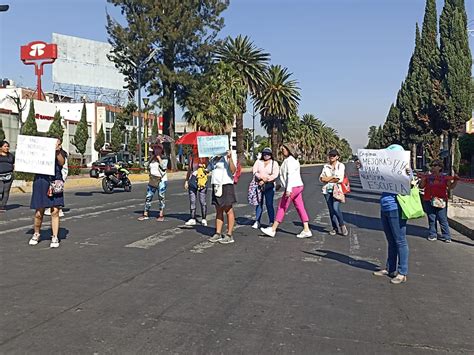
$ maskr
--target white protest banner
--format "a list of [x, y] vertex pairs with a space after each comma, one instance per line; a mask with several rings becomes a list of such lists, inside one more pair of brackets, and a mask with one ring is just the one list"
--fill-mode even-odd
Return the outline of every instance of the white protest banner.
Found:
[[17, 146], [15, 154], [15, 171], [48, 175], [54, 176], [55, 158], [56, 143], [58, 139], [52, 138], [18, 135]]
[[198, 154], [200, 158], [217, 156], [221, 155], [225, 155], [229, 148], [229, 139], [227, 135], [220, 135], [216, 136], [197, 136], [198, 150]]
[[381, 150], [359, 149], [357, 154], [361, 164], [359, 172], [361, 182], [364, 189], [375, 191], [406, 195], [410, 194], [410, 178], [406, 173], [406, 169], [410, 167], [410, 151], [392, 151], [383, 149]]

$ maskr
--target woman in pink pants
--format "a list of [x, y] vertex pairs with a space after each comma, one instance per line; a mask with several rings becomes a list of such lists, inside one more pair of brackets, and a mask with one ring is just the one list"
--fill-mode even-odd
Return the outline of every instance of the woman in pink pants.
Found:
[[268, 236], [275, 237], [276, 231], [279, 225], [283, 221], [285, 214], [289, 207], [291, 202], [294, 204], [304, 227], [303, 231], [298, 234], [296, 238], [308, 238], [312, 236], [312, 233], [309, 227], [309, 219], [305, 209], [302, 195], [304, 187], [300, 172], [300, 165], [288, 145], [282, 145], [280, 149], [285, 158], [280, 169], [280, 179], [285, 192], [280, 201], [277, 213], [276, 219], [272, 226], [265, 228], [261, 228], [261, 231]]

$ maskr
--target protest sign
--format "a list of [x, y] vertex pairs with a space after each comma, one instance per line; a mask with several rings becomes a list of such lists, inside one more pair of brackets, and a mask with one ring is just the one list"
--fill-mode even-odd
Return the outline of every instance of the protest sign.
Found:
[[406, 173], [406, 169], [410, 167], [410, 152], [406, 151], [375, 150], [363, 149], [358, 149], [358, 155], [361, 165], [359, 172], [361, 182], [364, 189], [375, 191], [406, 195], [410, 195], [410, 178]]
[[198, 154], [200, 158], [217, 156], [221, 155], [225, 155], [229, 148], [229, 139], [227, 135], [220, 135], [216, 136], [197, 136], [198, 150]]
[[55, 158], [56, 145], [57, 139], [53, 138], [19, 135], [17, 142], [17, 146], [15, 154], [15, 171], [48, 175], [54, 176]]

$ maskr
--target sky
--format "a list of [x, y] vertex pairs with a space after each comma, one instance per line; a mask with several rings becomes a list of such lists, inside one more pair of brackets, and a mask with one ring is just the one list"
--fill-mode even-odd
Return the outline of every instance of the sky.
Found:
[[[341, 137], [348, 139], [354, 149], [366, 146], [368, 126], [382, 124], [407, 72], [409, 60], [414, 46], [415, 24], [423, 21], [425, 0], [231, 0], [228, 8], [223, 14], [225, 25], [218, 37], [248, 35], [256, 46], [271, 54], [271, 64], [278, 64], [288, 68], [301, 89], [300, 115], [311, 113], [328, 125], [336, 129]], [[107, 42], [105, 11], [116, 17], [120, 17], [119, 11], [104, 0], [0, 0], [0, 4], [10, 4], [9, 12], [0, 13], [0, 77], [14, 80], [17, 84], [35, 88], [35, 79], [32, 67], [24, 65], [19, 58], [19, 47], [35, 40], [51, 41], [52, 32]], [[474, 1], [465, 0], [470, 27], [474, 29]], [[43, 85], [45, 91], [52, 88], [51, 68], [46, 68]], [[252, 127], [252, 115], [248, 113], [244, 116], [244, 127]], [[438, 16], [442, 11], [443, 1], [437, 0]], [[474, 47], [474, 36], [470, 36], [471, 51]]]

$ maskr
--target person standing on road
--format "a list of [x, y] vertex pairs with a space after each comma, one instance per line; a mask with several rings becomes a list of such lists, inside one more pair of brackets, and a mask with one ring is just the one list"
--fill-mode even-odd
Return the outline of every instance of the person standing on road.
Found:
[[271, 148], [264, 148], [261, 154], [261, 158], [256, 161], [253, 167], [253, 171], [255, 182], [252, 182], [256, 189], [260, 189], [260, 191], [255, 191], [258, 196], [261, 196], [256, 207], [256, 220], [252, 227], [253, 229], [259, 229], [263, 210], [264, 200], [269, 218], [269, 224], [273, 225], [275, 218], [274, 202], [275, 186], [275, 181], [279, 174], [279, 165], [273, 158], [273, 154]]
[[280, 169], [280, 179], [285, 192], [280, 201], [275, 222], [270, 227], [260, 229], [266, 236], [275, 237], [277, 228], [282, 222], [291, 202], [294, 204], [304, 227], [303, 231], [298, 234], [296, 238], [308, 238], [312, 236], [312, 233], [309, 227], [309, 218], [305, 209], [303, 198], [304, 185], [301, 177], [300, 168], [300, 164], [294, 155], [296, 148], [290, 149], [289, 145], [281, 145], [280, 150], [285, 158]]
[[10, 144], [4, 140], [0, 142], [0, 213], [6, 212], [6, 207], [9, 197], [11, 187], [13, 180], [13, 175], [15, 159], [14, 155], [10, 151]]
[[448, 194], [457, 184], [458, 180], [458, 176], [447, 176], [442, 174], [443, 164], [441, 160], [434, 160], [431, 165], [431, 174], [427, 175], [420, 175], [420, 188], [424, 188], [424, 192], [423, 199], [425, 203], [425, 209], [428, 216], [429, 230], [428, 241], [435, 241], [438, 239], [437, 234], [437, 221], [440, 225], [441, 229], [441, 236], [440, 240], [450, 244], [451, 240], [451, 236], [449, 227], [447, 214], [448, 200]]
[[[63, 179], [64, 183], [66, 182], [68, 175], [68, 170], [69, 172], [68, 166], [68, 162], [67, 158], [65, 158], [65, 162], [62, 168], [61, 172]], [[45, 209], [44, 215], [49, 216], [51, 216], [52, 210], [52, 208], [48, 208], [50, 209]], [[64, 217], [64, 213], [61, 207], [59, 210], [59, 217]]]
[[35, 210], [34, 225], [34, 233], [28, 245], [37, 245], [40, 241], [41, 236], [40, 232], [43, 220], [45, 209], [50, 207], [52, 210], [51, 216], [52, 234], [50, 248], [58, 248], [60, 243], [59, 236], [59, 228], [60, 222], [59, 211], [60, 207], [64, 207], [64, 182], [62, 172], [62, 168], [64, 165], [68, 154], [62, 148], [62, 141], [59, 137], [56, 142], [54, 177], [40, 174], [36, 174], [34, 180], [30, 208]]
[[151, 203], [155, 194], [158, 193], [158, 206], [159, 214], [156, 220], [160, 222], [164, 221], [164, 216], [165, 200], [168, 180], [167, 171], [168, 159], [163, 156], [164, 149], [162, 144], [158, 144], [153, 147], [152, 155], [149, 164], [149, 169], [150, 175], [146, 195], [143, 215], [138, 218], [139, 221], [149, 220], [149, 212], [151, 208]]
[[[381, 211], [381, 219], [383, 228], [387, 241], [388, 246], [386, 267], [373, 273], [374, 276], [389, 276], [391, 284], [400, 284], [407, 281], [408, 269], [409, 250], [406, 235], [406, 228], [407, 220], [402, 218], [402, 213], [401, 208], [398, 202], [396, 194], [383, 192], [380, 199]], [[397, 144], [393, 144], [385, 149], [396, 151], [404, 151], [403, 147]], [[411, 170], [407, 167], [406, 175], [412, 175]], [[359, 170], [362, 164], [358, 160], [356, 166]]]
[[325, 184], [322, 189], [323, 194], [327, 203], [331, 221], [332, 229], [329, 233], [331, 235], [335, 235], [338, 233], [345, 236], [348, 236], [348, 230], [345, 224], [341, 208], [341, 201], [336, 199], [333, 194], [334, 189], [337, 184], [341, 184], [343, 182], [345, 174], [345, 165], [339, 161], [340, 156], [337, 150], [333, 149], [328, 152], [328, 164], [325, 164], [319, 179]]
[[196, 213], [197, 202], [198, 198], [201, 208], [201, 223], [203, 226], [207, 226], [207, 207], [208, 177], [208, 173], [206, 169], [208, 163], [207, 159], [201, 159], [198, 157], [197, 152], [193, 152], [189, 159], [188, 169], [185, 181], [184, 188], [188, 191], [190, 203], [190, 219], [184, 224], [187, 226], [194, 226], [197, 224]]
[[[216, 208], [216, 233], [208, 240], [214, 243], [218, 242], [222, 244], [227, 244], [234, 243], [233, 232], [235, 221], [233, 206], [236, 200], [233, 175], [237, 169], [236, 165], [232, 156], [232, 152], [228, 150], [225, 156], [217, 156], [213, 158], [208, 166], [207, 170], [212, 173], [211, 179], [212, 191], [212, 203]], [[224, 213], [227, 217], [227, 233], [224, 237], [222, 233], [224, 222]]]

